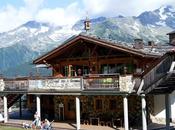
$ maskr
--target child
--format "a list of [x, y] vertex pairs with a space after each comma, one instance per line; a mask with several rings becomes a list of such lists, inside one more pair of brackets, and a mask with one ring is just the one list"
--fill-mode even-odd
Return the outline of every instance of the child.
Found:
[[31, 125], [27, 123], [23, 122], [22, 124], [23, 128], [27, 128], [25, 129], [31, 128]]

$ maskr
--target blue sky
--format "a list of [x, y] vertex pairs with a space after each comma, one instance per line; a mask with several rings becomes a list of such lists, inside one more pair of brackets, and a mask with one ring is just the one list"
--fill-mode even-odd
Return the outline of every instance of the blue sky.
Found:
[[[76, 2], [81, 3], [81, 0], [44, 0], [43, 2], [43, 6], [50, 8], [63, 7], [65, 7], [71, 3]], [[6, 5], [10, 4], [18, 8], [21, 6], [25, 5], [24, 4], [23, 0], [0, 0], [0, 8]]]
[[116, 15], [132, 16], [136, 16], [140, 14], [142, 12], [156, 9], [164, 5], [174, 5], [175, 7], [174, 0], [119, 0], [0, 0], [0, 32], [2, 32], [10, 30], [21, 25], [30, 20], [34, 20], [44, 22], [48, 22], [57, 25], [72, 25], [77, 21], [86, 17], [87, 12], [88, 12], [88, 16], [91, 18], [102, 16], [109, 17], [118, 16]]

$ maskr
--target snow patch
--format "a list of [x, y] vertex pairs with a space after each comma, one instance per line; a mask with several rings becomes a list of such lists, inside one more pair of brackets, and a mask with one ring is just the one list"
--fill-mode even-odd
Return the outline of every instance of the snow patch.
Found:
[[164, 13], [164, 8], [160, 8], [159, 12], [160, 11], [159, 13], [160, 17], [160, 19], [164, 20], [168, 17], [162, 13]]
[[33, 33], [34, 33], [38, 30], [35, 28], [30, 28], [30, 32]]
[[156, 22], [156, 25], [165, 26], [166, 26], [166, 23], [162, 21], [158, 21], [160, 22]]
[[80, 33], [81, 31], [72, 30], [72, 29], [66, 27], [64, 28], [63, 28], [59, 30], [54, 31], [50, 36], [49, 34], [49, 38], [50, 38], [55, 41], [56, 41], [61, 38], [65, 36], [67, 36], [76, 35]]
[[136, 21], [134, 24], [135, 25], [131, 27], [138, 32], [140, 31], [139, 25]]
[[43, 33], [48, 31], [50, 29], [47, 27], [42, 26], [40, 30], [39, 29], [38, 33]]
[[175, 8], [169, 8], [170, 12], [171, 12], [175, 13]]

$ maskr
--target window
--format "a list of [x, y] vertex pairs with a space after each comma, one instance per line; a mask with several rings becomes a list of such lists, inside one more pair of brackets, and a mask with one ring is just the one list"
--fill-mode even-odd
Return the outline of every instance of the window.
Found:
[[111, 73], [116, 73], [116, 65], [114, 64], [109, 64], [108, 67], [108, 72]]
[[72, 99], [68, 101], [68, 111], [74, 111], [75, 107], [74, 104], [75, 104], [73, 99]]
[[102, 64], [101, 67], [101, 72], [102, 74], [115, 73], [117, 72], [116, 64]]
[[102, 108], [102, 100], [101, 99], [97, 99], [96, 102], [96, 110], [101, 110]]
[[102, 66], [101, 64], [101, 73], [103, 74], [107, 74], [108, 72], [108, 65], [107, 64], [103, 64]]
[[68, 68], [69, 70], [68, 66], [64, 66], [63, 68], [63, 72], [64, 76], [68, 76], [69, 72]]
[[120, 63], [118, 64], [117, 65], [116, 72], [122, 74], [123, 74], [123, 72], [124, 64]]
[[109, 101], [109, 109], [111, 110], [115, 110], [117, 106], [116, 100], [114, 99], [113, 99]]
[[127, 73], [133, 73], [134, 67], [134, 65], [132, 64], [126, 64], [127, 69]]

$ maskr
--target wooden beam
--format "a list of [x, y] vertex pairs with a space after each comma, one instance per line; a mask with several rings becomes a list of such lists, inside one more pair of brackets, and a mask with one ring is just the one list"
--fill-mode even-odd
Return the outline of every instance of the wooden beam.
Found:
[[109, 49], [108, 54], [107, 53], [106, 57], [107, 59], [109, 55], [110, 55], [112, 51], [112, 49]]
[[93, 55], [97, 47], [97, 44], [95, 44], [95, 46], [92, 50], [91, 54], [89, 55], [93, 57]]
[[87, 65], [88, 67], [89, 63], [88, 61], [84, 61], [80, 60], [82, 61], [63, 61], [59, 63], [62, 65]]
[[131, 62], [131, 58], [127, 58], [129, 57], [125, 58], [114, 58], [108, 59], [110, 58], [106, 59], [99, 59], [99, 64], [110, 64], [123, 63], [130, 63]]

